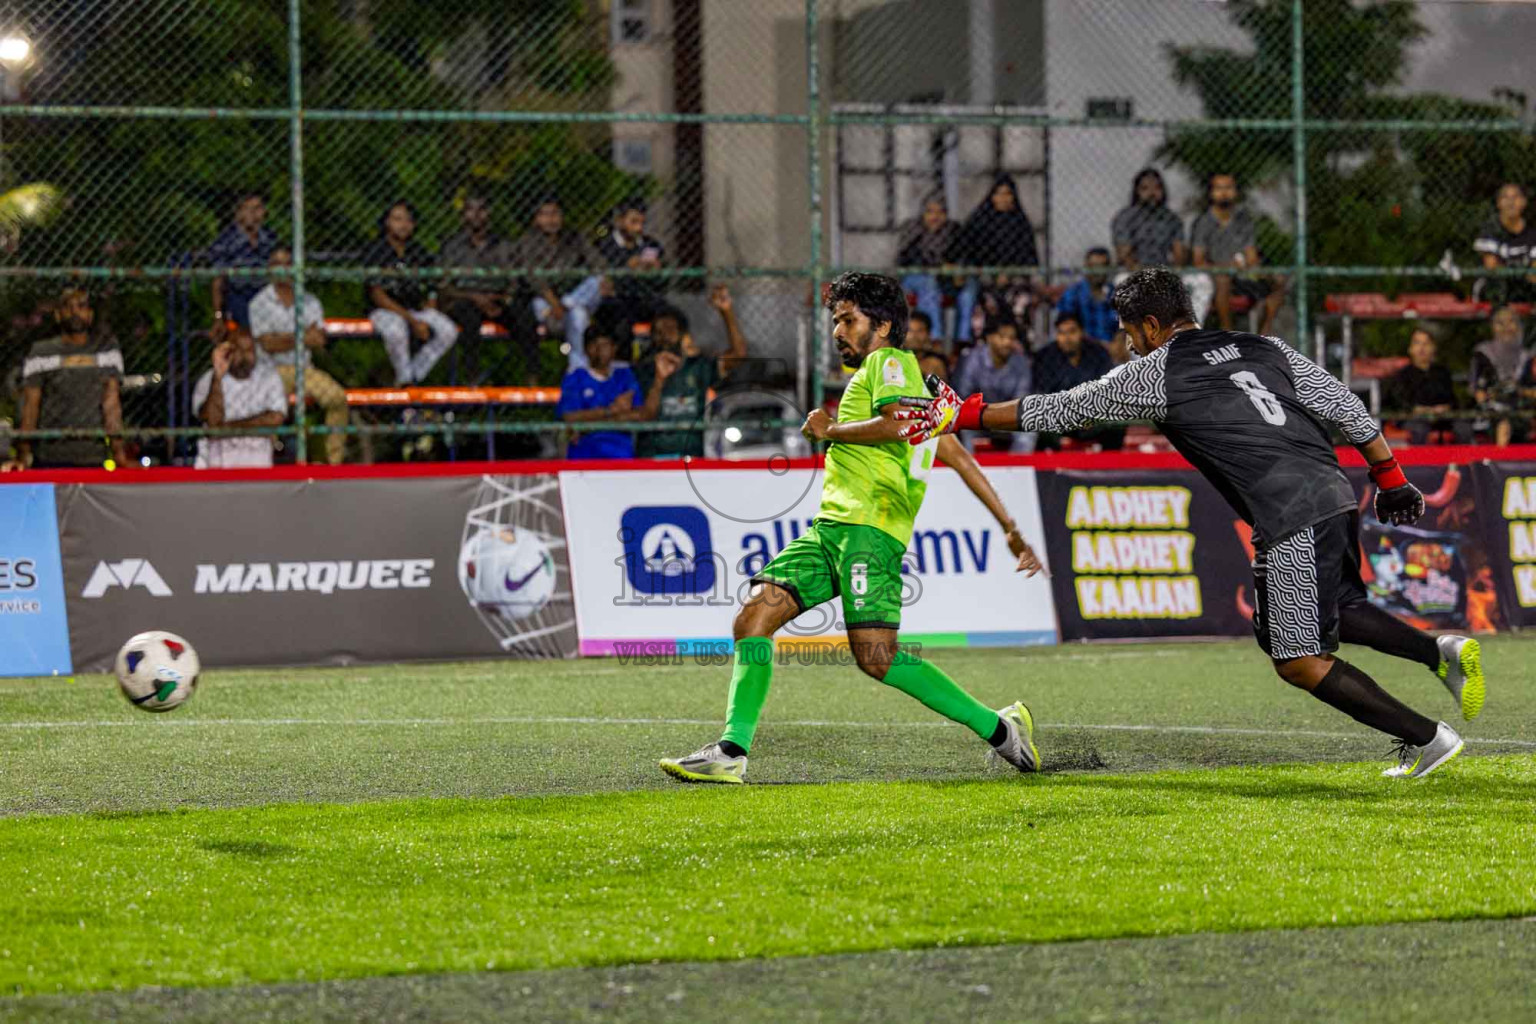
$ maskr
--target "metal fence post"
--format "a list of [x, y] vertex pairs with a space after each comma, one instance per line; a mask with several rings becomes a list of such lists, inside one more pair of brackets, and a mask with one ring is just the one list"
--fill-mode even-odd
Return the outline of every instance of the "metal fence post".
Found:
[[824, 334], [825, 318], [821, 309], [824, 271], [823, 258], [820, 134], [821, 128], [818, 0], [806, 0], [807, 106], [807, 120], [809, 208], [809, 253], [811, 288], [810, 304], [812, 355], [810, 391], [811, 409], [821, 408], [824, 399], [825, 338]]
[[300, 463], [307, 463], [307, 449], [305, 372], [307, 351], [304, 341], [305, 247], [303, 161], [302, 54], [300, 35], [300, 0], [289, 0], [289, 115], [294, 317], [294, 411], [296, 460]]
[[1307, 204], [1306, 139], [1304, 75], [1303, 0], [1292, 0], [1292, 101], [1296, 231], [1293, 250], [1294, 264], [1294, 290], [1296, 306], [1296, 323], [1295, 334], [1298, 350], [1304, 344], [1308, 334]]

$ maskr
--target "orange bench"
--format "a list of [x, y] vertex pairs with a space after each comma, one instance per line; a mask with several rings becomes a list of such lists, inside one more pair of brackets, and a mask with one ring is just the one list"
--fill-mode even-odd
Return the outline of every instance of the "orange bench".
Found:
[[[350, 318], [334, 317], [324, 319], [324, 330], [328, 337], [341, 338], [376, 337], [378, 331], [367, 317]], [[481, 325], [481, 337], [490, 338], [505, 338], [509, 333], [499, 324], [488, 322]]]
[[559, 402], [561, 390], [555, 387], [418, 386], [390, 388], [348, 388], [346, 393], [349, 406], [373, 407], [439, 405], [553, 405]]

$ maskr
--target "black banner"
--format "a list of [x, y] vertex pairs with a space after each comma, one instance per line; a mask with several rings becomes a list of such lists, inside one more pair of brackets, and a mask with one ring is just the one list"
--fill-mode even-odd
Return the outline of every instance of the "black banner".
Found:
[[1238, 635], [1251, 634], [1250, 532], [1211, 485], [1195, 471], [1043, 471], [1037, 477], [1061, 635], [1063, 640]]
[[149, 485], [66, 485], [56, 489], [71, 644], [76, 671], [107, 670], [121, 642], [141, 630], [164, 629], [184, 635], [196, 646], [205, 666], [339, 664], [514, 655], [575, 656], [577, 644], [558, 481], [552, 475]]
[[1472, 473], [1465, 467], [1450, 465], [1403, 466], [1408, 479], [1426, 495], [1426, 514], [1411, 528], [1379, 523], [1373, 509], [1375, 491], [1364, 468], [1353, 468], [1346, 471], [1361, 501], [1362, 574], [1371, 602], [1420, 629], [1486, 632], [1507, 628], [1498, 590], [1495, 565], [1504, 563], [1496, 552], [1492, 562], [1482, 523], [1485, 513]]
[[1486, 548], [1491, 560], [1490, 570], [1508, 623], [1516, 627], [1536, 627], [1536, 463], [1505, 463], [1483, 462], [1474, 467]]

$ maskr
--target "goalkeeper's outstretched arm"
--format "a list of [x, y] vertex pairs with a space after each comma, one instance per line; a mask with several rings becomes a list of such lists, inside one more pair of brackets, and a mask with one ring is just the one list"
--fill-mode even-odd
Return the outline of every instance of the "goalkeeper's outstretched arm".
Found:
[[1166, 414], [1164, 372], [1167, 350], [1162, 347], [1150, 355], [1117, 367], [1105, 376], [1057, 393], [1031, 396], [1008, 402], [987, 404], [979, 393], [963, 399], [945, 384], [933, 377], [928, 383], [935, 396], [926, 408], [903, 408], [896, 416], [910, 425], [903, 436], [915, 444], [933, 436], [969, 429], [1000, 431], [1045, 431], [1064, 433], [1097, 423], [1145, 419], [1158, 420]]

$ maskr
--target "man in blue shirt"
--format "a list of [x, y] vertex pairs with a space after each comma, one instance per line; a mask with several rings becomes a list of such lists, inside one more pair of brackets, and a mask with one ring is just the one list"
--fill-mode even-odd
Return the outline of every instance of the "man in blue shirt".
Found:
[[[587, 365], [569, 370], [563, 378], [557, 413], [563, 422], [621, 421], [637, 418], [634, 414], [643, 403], [640, 386], [628, 365], [614, 366], [616, 344], [608, 329], [597, 323], [586, 328], [584, 341]], [[622, 432], [595, 431], [574, 435], [567, 452], [568, 459], [620, 459], [634, 457], [634, 434]]]
[[1110, 254], [1106, 248], [1096, 247], [1087, 251], [1085, 258], [1086, 276], [1066, 289], [1056, 307], [1058, 314], [1073, 316], [1078, 320], [1088, 337], [1102, 343], [1109, 343], [1118, 329], [1118, 318], [1112, 303], [1113, 288], [1109, 281]]
[[[264, 270], [279, 240], [274, 232], [265, 226], [267, 210], [261, 193], [249, 191], [240, 196], [235, 206], [233, 218], [208, 249], [208, 259], [213, 266], [223, 269]], [[268, 283], [265, 275], [227, 277], [222, 275], [213, 279], [211, 290], [214, 323], [219, 324], [231, 319], [249, 329], [249, 301]]]

